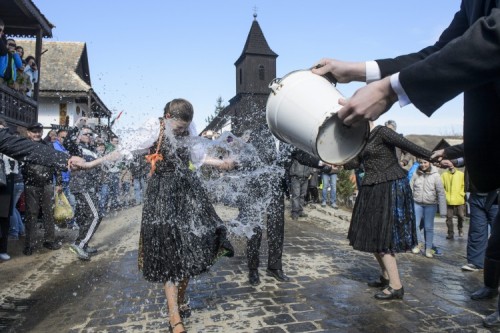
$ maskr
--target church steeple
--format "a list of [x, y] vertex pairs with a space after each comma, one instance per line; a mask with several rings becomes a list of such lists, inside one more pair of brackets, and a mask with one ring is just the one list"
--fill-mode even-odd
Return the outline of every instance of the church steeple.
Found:
[[276, 59], [278, 56], [269, 46], [257, 20], [257, 13], [253, 14], [254, 19], [247, 37], [242, 53], [235, 63], [236, 69], [236, 93], [269, 93], [268, 85], [270, 81], [276, 77]]

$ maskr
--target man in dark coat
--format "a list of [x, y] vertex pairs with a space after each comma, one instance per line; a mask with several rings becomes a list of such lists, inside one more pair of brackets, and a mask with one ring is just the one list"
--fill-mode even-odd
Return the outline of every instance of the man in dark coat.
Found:
[[[412, 103], [429, 117], [443, 104], [463, 92], [464, 96], [464, 153], [471, 180], [480, 192], [488, 192], [500, 187], [500, 178], [497, 173], [500, 168], [500, 154], [484, 154], [484, 151], [497, 151], [498, 134], [500, 127], [500, 49], [500, 0], [485, 0], [469, 1], [463, 0], [459, 10], [448, 27], [433, 46], [425, 48], [418, 52], [393, 58], [364, 63], [350, 63], [329, 59], [321, 60], [314, 72], [320, 75], [331, 72], [339, 82], [349, 82], [355, 80], [374, 81], [356, 92], [348, 101], [339, 101], [344, 107], [337, 113], [347, 126], [363, 121], [376, 119], [385, 112], [398, 100], [401, 106]], [[493, 228], [486, 253], [487, 258], [500, 262], [500, 216], [498, 215], [494, 224], [499, 228]], [[500, 326], [500, 318], [498, 310], [486, 318], [483, 323], [486, 327]]]

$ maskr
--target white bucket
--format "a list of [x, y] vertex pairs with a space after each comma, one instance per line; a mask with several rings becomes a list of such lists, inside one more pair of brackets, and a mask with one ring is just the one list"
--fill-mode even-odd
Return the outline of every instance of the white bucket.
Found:
[[343, 97], [331, 82], [321, 76], [314, 74], [309, 70], [300, 70], [289, 73], [285, 77], [275, 79], [268, 85], [272, 91], [268, 99], [266, 109], [267, 122], [271, 131], [278, 139], [291, 144], [304, 151], [328, 163], [341, 165], [353, 158], [364, 148], [369, 134], [368, 122], [365, 126], [350, 127], [344, 126], [335, 113], [342, 108], [338, 103], [339, 98]]

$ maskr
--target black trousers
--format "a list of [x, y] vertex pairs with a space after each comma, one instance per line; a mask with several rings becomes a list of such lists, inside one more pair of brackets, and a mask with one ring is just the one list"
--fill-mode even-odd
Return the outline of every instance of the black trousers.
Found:
[[74, 243], [82, 248], [86, 248], [89, 242], [97, 230], [101, 222], [102, 218], [99, 214], [98, 209], [98, 205], [97, 194], [93, 192], [83, 192], [79, 193], [74, 193], [75, 199], [75, 221], [80, 228], [78, 236]]
[[49, 184], [41, 187], [35, 186], [25, 185], [25, 201], [26, 205], [25, 218], [26, 235], [25, 242], [25, 247], [32, 247], [35, 245], [36, 227], [36, 223], [38, 219], [40, 208], [42, 209], [42, 218], [44, 229], [44, 241], [49, 242], [53, 242], [55, 239], [55, 233], [54, 216], [53, 212], [54, 208], [54, 184]]
[[13, 173], [6, 176], [7, 180], [7, 185], [3, 187], [0, 187], [0, 253], [7, 253], [8, 243], [8, 238], [10, 226], [10, 217], [12, 213], [12, 206], [14, 183], [14, 177]]
[[[268, 269], [282, 269], [282, 258], [284, 239], [285, 214], [284, 193], [280, 183], [276, 181], [276, 185], [273, 189], [273, 193], [267, 211], [267, 223], [268, 245]], [[262, 237], [262, 228], [256, 227], [254, 230], [254, 234], [247, 242], [247, 257], [249, 269], [257, 269], [259, 266], [259, 253]]]

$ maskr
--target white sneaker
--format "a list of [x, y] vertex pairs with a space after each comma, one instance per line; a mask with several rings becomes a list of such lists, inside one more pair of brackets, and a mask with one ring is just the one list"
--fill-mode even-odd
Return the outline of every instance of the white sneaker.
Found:
[[90, 257], [88, 253], [82, 248], [75, 244], [71, 244], [70, 246], [70, 250], [77, 255], [78, 259], [83, 260], [90, 260]]
[[0, 260], [3, 261], [7, 261], [11, 259], [11, 257], [6, 253], [0, 253]]
[[474, 272], [480, 270], [480, 268], [475, 265], [471, 263], [469, 263], [464, 265], [460, 268], [465, 271], [469, 271]]
[[428, 258], [433, 258], [434, 254], [433, 256], [433, 250], [431, 249], [426, 249], [425, 252], [425, 256]]
[[420, 248], [418, 245], [416, 246], [412, 249], [412, 253], [415, 254], [419, 254], [420, 252]]

